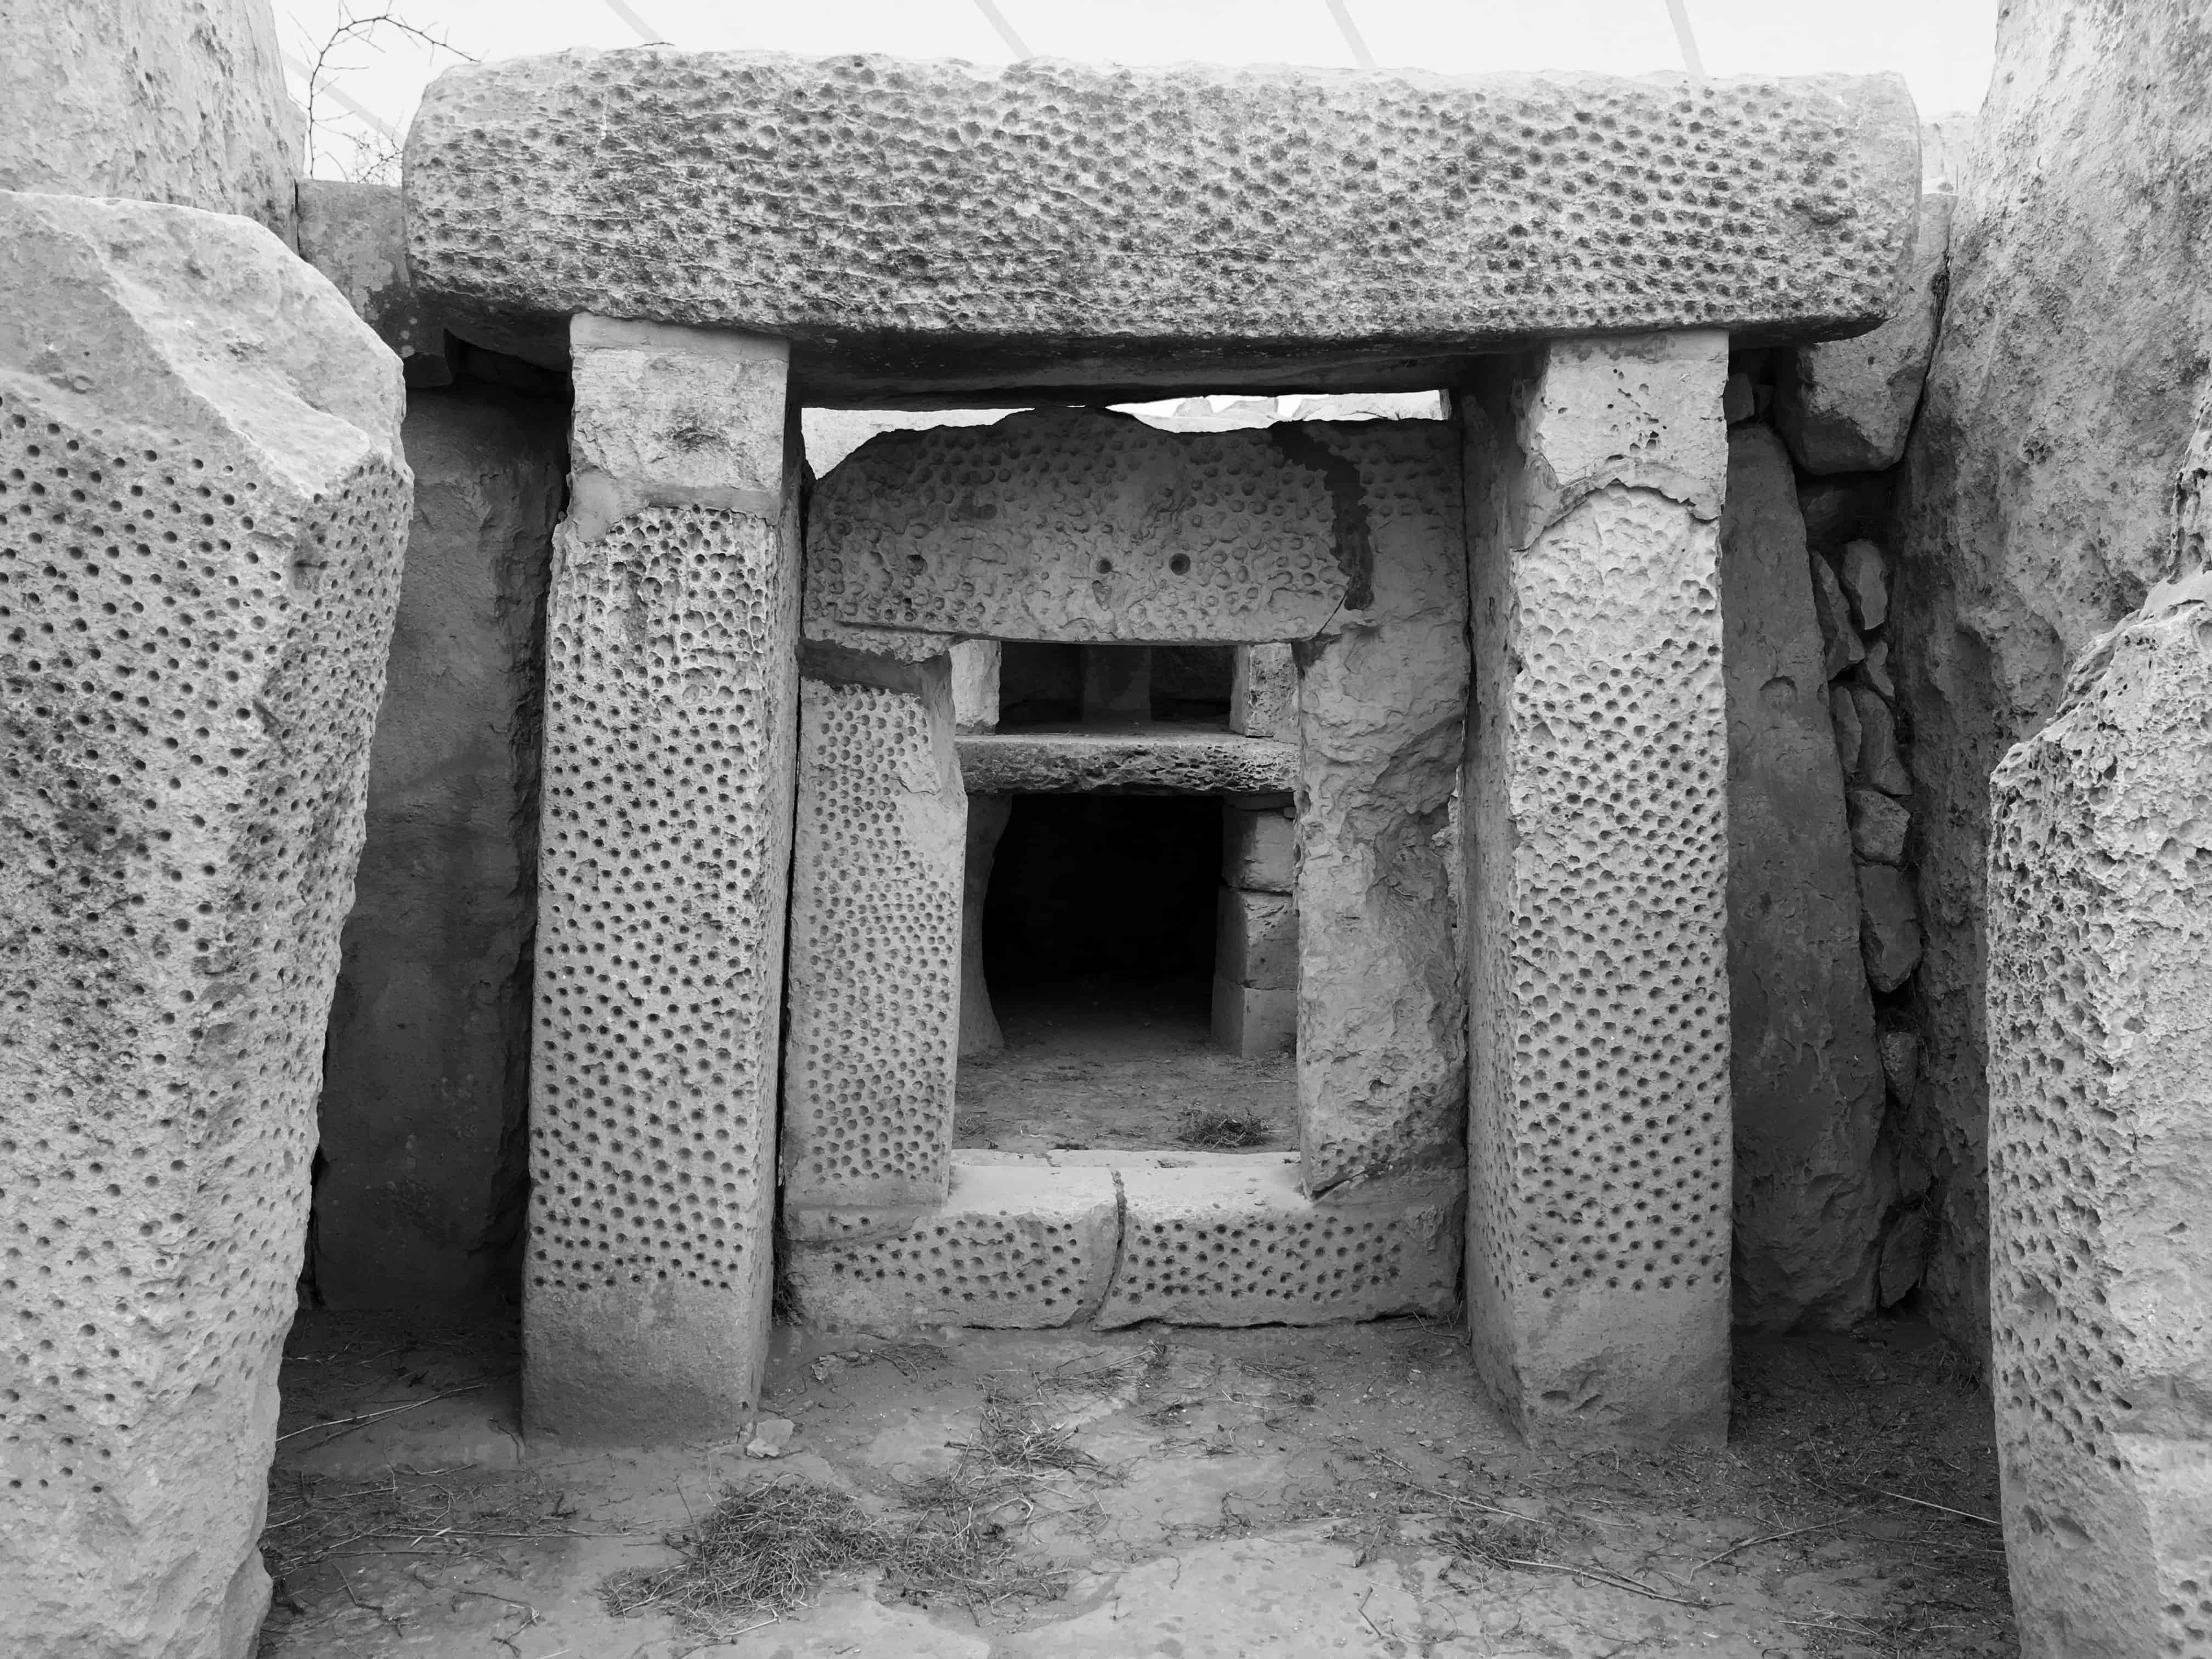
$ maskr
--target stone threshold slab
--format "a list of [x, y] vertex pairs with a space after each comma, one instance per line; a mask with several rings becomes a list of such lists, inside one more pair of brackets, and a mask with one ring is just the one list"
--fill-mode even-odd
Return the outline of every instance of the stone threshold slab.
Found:
[[[1370, 1184], [1316, 1200], [1305, 1194], [1295, 1156], [1149, 1152], [957, 1155], [947, 1200], [919, 1217], [813, 1210], [786, 1216], [787, 1283], [805, 1323], [823, 1328], [899, 1331], [934, 1324], [1032, 1329], [1085, 1322], [1105, 1329], [1155, 1320], [1193, 1326], [1305, 1325], [1407, 1314], [1448, 1315], [1456, 1297], [1465, 1179], [1458, 1170]], [[1110, 1158], [1110, 1164], [1054, 1163], [1079, 1156]]]
[[1298, 756], [1296, 744], [1237, 735], [1217, 728], [1156, 725], [1117, 731], [1043, 729], [959, 737], [957, 744], [965, 788], [972, 794], [1127, 793], [1261, 795], [1291, 793], [1296, 787]]

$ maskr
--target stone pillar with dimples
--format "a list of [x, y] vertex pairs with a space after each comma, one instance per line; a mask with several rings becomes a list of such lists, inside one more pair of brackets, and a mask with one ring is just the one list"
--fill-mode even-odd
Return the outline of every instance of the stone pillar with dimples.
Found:
[[1498, 365], [1464, 398], [1476, 696], [1465, 784], [1471, 1062], [1467, 1292], [1476, 1370], [1486, 1390], [1531, 1440], [1716, 1443], [1725, 1435], [1728, 1412], [1731, 1132], [1725, 919], [1727, 758], [1717, 529], [1727, 468], [1722, 401], [1729, 342], [1720, 332], [1682, 332], [1554, 344]]
[[525, 1286], [526, 1415], [531, 1428], [583, 1437], [673, 1439], [734, 1431], [754, 1409], [769, 1329], [773, 1238], [773, 1167], [798, 699], [799, 454], [787, 393], [788, 348], [772, 337], [577, 317], [570, 326], [575, 386], [570, 512], [558, 532], [548, 626], [539, 926], [532, 1079], [532, 1195]]

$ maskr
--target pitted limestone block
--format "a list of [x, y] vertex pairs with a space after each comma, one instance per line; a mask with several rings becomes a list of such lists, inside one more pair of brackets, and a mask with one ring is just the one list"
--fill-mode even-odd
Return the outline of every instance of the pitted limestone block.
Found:
[[1115, 1175], [1110, 1170], [956, 1164], [945, 1202], [902, 1228], [885, 1229], [877, 1217], [858, 1214], [847, 1230], [836, 1212], [801, 1217], [807, 1237], [789, 1243], [787, 1277], [803, 1320], [814, 1326], [890, 1329], [945, 1323], [1000, 1328], [1048, 1328], [1088, 1317], [1100, 1305], [1114, 1269], [1120, 1225]]
[[1289, 896], [1244, 891], [1224, 886], [1218, 896], [1215, 961], [1217, 975], [1240, 985], [1268, 988], [1296, 987], [1298, 963], [1298, 922], [1295, 900]]
[[2154, 588], [2147, 604], [2078, 663], [2058, 717], [2008, 755], [1992, 779], [1989, 988], [1992, 1364], [2004, 1525], [2024, 1655], [2032, 1659], [2105, 1659], [2207, 1652], [2212, 1569], [2212, 1235], [2203, 1224], [2212, 1156], [2204, 1083], [2212, 1067], [2212, 579], [2202, 574]]
[[[1467, 436], [1476, 700], [1465, 797], [1472, 1051], [1467, 1285], [1476, 1369], [1487, 1389], [1531, 1438], [1717, 1440], [1727, 1424], [1732, 1152], [1726, 925], [1728, 752], [1717, 528], [1709, 517], [1724, 482], [1726, 338], [1690, 334], [1563, 347], [1497, 365], [1461, 405]], [[1656, 420], [1643, 461], [1609, 459], [1572, 429], [1577, 410], [1615, 397], [1614, 356], [1632, 362]], [[1664, 459], [1678, 481], [1656, 489], [1620, 481], [1663, 478]], [[1590, 487], [1558, 490], [1563, 471]]]
[[1456, 1297], [1463, 1193], [1455, 1175], [1358, 1184], [1321, 1200], [1306, 1196], [1297, 1165], [1265, 1159], [1181, 1169], [1122, 1169], [1123, 1221], [1119, 1261], [1096, 1323], [1108, 1329], [1157, 1319], [1176, 1324], [1237, 1327], [1272, 1323], [1305, 1324], [1449, 1311]]
[[809, 507], [806, 613], [849, 625], [908, 629], [1009, 639], [1129, 642], [1282, 641], [1310, 637], [1343, 602], [1350, 572], [1330, 478], [1287, 457], [1272, 429], [1215, 434], [1170, 434], [1103, 410], [1052, 409], [1022, 412], [994, 425], [887, 433], [870, 441], [821, 482]]
[[1223, 879], [1226, 885], [1249, 892], [1290, 893], [1295, 889], [1297, 817], [1293, 808], [1247, 808], [1224, 802], [1223, 809], [1224, 838]]
[[996, 730], [1000, 713], [1000, 687], [1002, 658], [1002, 643], [995, 640], [963, 640], [953, 642], [950, 650], [956, 732], [964, 734], [985, 732]]
[[0, 1431], [8, 1488], [0, 1500], [0, 1651], [25, 1659], [245, 1659], [269, 1595], [259, 1553], [281, 1343], [295, 1307], [325, 1030], [362, 829], [370, 740], [398, 590], [409, 508], [398, 365], [328, 283], [249, 219], [137, 202], [0, 192], [0, 1208], [8, 1239], [0, 1300]]
[[1158, 726], [1132, 732], [1109, 731], [1030, 731], [961, 737], [957, 743], [963, 775], [969, 790], [980, 793], [1133, 793], [1264, 795], [1286, 793], [1297, 786], [1299, 753], [1295, 744], [1235, 736], [1213, 729]]
[[1892, 1198], [1875, 1152], [1885, 1101], [1872, 1007], [1859, 948], [1859, 904], [1842, 778], [1832, 733], [1823, 653], [1790, 459], [1771, 430], [1755, 425], [1730, 433], [1727, 501], [1721, 519], [1720, 572], [1729, 729], [1729, 954], [1734, 1130], [1734, 1303], [1736, 1324], [1784, 1330], [1804, 1321], [1844, 1326], [1872, 1311], [1879, 1233]]
[[1212, 982], [1210, 1006], [1210, 1035], [1214, 1043], [1247, 1059], [1275, 1054], [1295, 1048], [1297, 1029], [1298, 999], [1296, 982], [1277, 987], [1251, 987], [1217, 973]]
[[1298, 1101], [1305, 1177], [1315, 1192], [1388, 1170], [1460, 1164], [1464, 1144], [1466, 1006], [1457, 967], [1449, 817], [1462, 754], [1468, 675], [1465, 526], [1457, 447], [1452, 428], [1438, 422], [1370, 422], [1272, 428], [1290, 454], [1331, 481], [1358, 575], [1344, 607], [1319, 639], [1300, 646], [1297, 908], [1300, 928]]
[[1230, 729], [1243, 735], [1294, 740], [1297, 731], [1297, 673], [1291, 648], [1287, 643], [1241, 646], [1236, 649], [1229, 720]]
[[1920, 189], [1916, 112], [1896, 76], [1690, 81], [1679, 76], [1445, 77], [1409, 71], [1098, 67], [1036, 58], [1008, 66], [653, 49], [568, 52], [449, 70], [428, 88], [406, 145], [411, 264], [427, 286], [489, 314], [556, 319], [583, 311], [755, 331], [799, 341], [811, 400], [952, 378], [993, 386], [1111, 378], [1130, 360], [1182, 361], [1178, 383], [1219, 388], [1252, 364], [1320, 364], [1371, 386], [1377, 362], [1551, 336], [1690, 327], [1804, 338], [1865, 329], [1889, 315], [1910, 249]]
[[410, 386], [437, 387], [453, 382], [443, 320], [428, 310], [416, 295], [406, 269], [401, 195], [398, 186], [307, 178], [299, 182], [296, 239], [300, 254], [328, 277], [401, 359]]
[[287, 88], [276, 17], [269, 0], [36, 0], [7, 8], [8, 51], [0, 57], [0, 190], [150, 199], [251, 217], [283, 237], [289, 233], [305, 124]]
[[946, 1189], [958, 1047], [967, 802], [954, 753], [950, 660], [942, 656], [918, 669], [869, 658], [829, 667], [810, 651], [802, 683], [795, 839], [785, 990], [786, 1022], [781, 1167], [785, 1203], [797, 1206], [920, 1206], [940, 1200]]

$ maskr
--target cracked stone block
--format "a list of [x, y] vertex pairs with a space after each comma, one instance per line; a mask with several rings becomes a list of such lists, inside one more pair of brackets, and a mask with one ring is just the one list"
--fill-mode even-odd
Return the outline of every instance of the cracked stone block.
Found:
[[1842, 778], [1828, 715], [1821, 641], [1791, 463], [1772, 431], [1757, 425], [1732, 432], [1719, 557], [1729, 724], [1729, 938], [1735, 1146], [1733, 1295], [1737, 1325], [1781, 1330], [1808, 1322], [1844, 1327], [1872, 1311], [1878, 1235], [1891, 1199], [1874, 1152], [1884, 1103], [1872, 1006], [1859, 948], [1859, 902]]
[[1286, 644], [1256, 644], [1236, 648], [1229, 719], [1230, 729], [1243, 735], [1293, 740], [1297, 732], [1297, 675], [1291, 647]]
[[954, 751], [951, 660], [942, 655], [919, 667], [809, 645], [802, 659], [796, 817], [787, 964], [780, 1176], [787, 1205], [884, 1207], [933, 1204], [947, 1190], [960, 1021], [968, 803]]
[[[410, 264], [430, 292], [517, 328], [586, 312], [787, 337], [809, 403], [860, 404], [897, 390], [1162, 384], [1158, 396], [1225, 384], [1261, 365], [1313, 390], [1364, 390], [1413, 353], [1432, 386], [1435, 355], [1552, 337], [1688, 328], [1736, 332], [1756, 342], [1845, 334], [1887, 317], [1912, 243], [1920, 193], [1917, 116], [1899, 77], [1461, 76], [1271, 68], [1094, 66], [1041, 58], [1006, 66], [651, 49], [560, 53], [451, 68], [428, 88], [407, 141]], [[1587, 141], [1593, 131], [1635, 135], [1621, 149]], [[1655, 193], [1654, 179], [1691, 179], [1694, 191]]]
[[1252, 892], [1291, 893], [1294, 888], [1297, 840], [1295, 808], [1246, 809], [1224, 802], [1223, 878], [1225, 885]]
[[[410, 507], [399, 365], [329, 283], [251, 219], [148, 202], [0, 191], [0, 1201], [9, 1238], [0, 1294], [0, 1425], [9, 1486], [0, 1504], [0, 1652], [28, 1659], [246, 1659], [270, 1593], [258, 1548], [275, 1432], [279, 1352], [297, 1304], [327, 1023], [362, 836], [371, 741], [400, 586]], [[173, 130], [117, 114], [123, 141]], [[209, 71], [196, 46], [181, 80]]]
[[532, 1191], [524, 1301], [526, 1422], [569, 1436], [677, 1439], [738, 1431], [751, 1416], [767, 1352], [773, 1254], [774, 1160], [798, 706], [799, 459], [787, 422], [781, 342], [577, 319], [570, 513], [559, 529], [549, 612], [531, 1125]]
[[1298, 1106], [1305, 1177], [1315, 1192], [1390, 1170], [1459, 1167], [1463, 1161], [1467, 1007], [1457, 966], [1450, 816], [1463, 747], [1468, 676], [1465, 522], [1456, 439], [1445, 423], [1412, 421], [1273, 427], [1276, 441], [1328, 486], [1342, 507], [1342, 559], [1358, 576], [1324, 631], [1297, 647], [1299, 971]]
[[1176, 1324], [1236, 1327], [1272, 1323], [1303, 1324], [1449, 1311], [1456, 1298], [1463, 1195], [1455, 1176], [1411, 1177], [1356, 1185], [1320, 1200], [1305, 1194], [1297, 1165], [1261, 1158], [1248, 1165], [1228, 1162], [1182, 1169], [1125, 1168], [1119, 1173], [1125, 1209], [1118, 1265], [1096, 1323], [1108, 1329], [1157, 1319]]
[[1727, 1423], [1731, 1188], [1730, 1000], [1726, 939], [1728, 748], [1717, 530], [1728, 461], [1722, 403], [1729, 341], [1716, 332], [1570, 343], [1494, 362], [1459, 406], [1466, 430], [1475, 694], [1464, 796], [1472, 1038], [1467, 1292], [1476, 1370], [1486, 1391], [1532, 1440], [1717, 1443]]
[[1087, 1318], [1102, 1305], [1115, 1265], [1121, 1225], [1115, 1173], [1110, 1169], [962, 1163], [954, 1165], [948, 1197], [917, 1218], [833, 1208], [803, 1211], [791, 1218], [786, 1272], [802, 1318], [811, 1325], [892, 1331], [946, 1323], [994, 1328], [1048, 1328]]
[[2203, 1225], [2212, 1158], [2204, 1085], [2212, 1070], [2212, 578], [2200, 573], [2155, 586], [2143, 606], [2077, 660], [2056, 719], [2008, 754], [1991, 781], [1988, 994], [1993, 1383], [2004, 1531], [2024, 1656], [2030, 1659], [2106, 1659], [2203, 1651], [2212, 1553], [2212, 1232]]

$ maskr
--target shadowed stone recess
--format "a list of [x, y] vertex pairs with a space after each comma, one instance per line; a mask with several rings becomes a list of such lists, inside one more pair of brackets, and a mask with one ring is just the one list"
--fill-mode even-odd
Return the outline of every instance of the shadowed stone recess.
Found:
[[654, 48], [555, 54], [449, 70], [428, 88], [407, 142], [410, 264], [425, 291], [510, 324], [591, 312], [787, 336], [801, 385], [910, 385], [935, 376], [1112, 374], [1115, 359], [1211, 353], [1213, 374], [1317, 348], [1367, 360], [1582, 332], [1692, 328], [1804, 338], [1861, 331], [1889, 314], [1911, 246], [1920, 188], [1917, 116], [1897, 76], [1691, 81], [1685, 76], [1446, 77], [1406, 71], [1097, 67], [1036, 58], [1003, 68], [862, 56], [824, 58]]
[[0, 1284], [0, 1650], [15, 1659], [245, 1659], [270, 1593], [258, 1546], [275, 1433], [278, 1353], [297, 1302], [325, 1026], [362, 832], [370, 740], [399, 586], [409, 508], [399, 365], [327, 282], [249, 219], [137, 202], [0, 193], [0, 1209], [9, 1240]]

